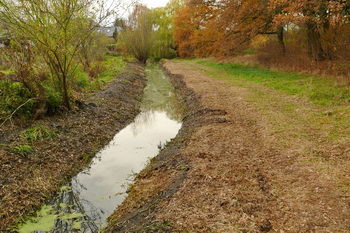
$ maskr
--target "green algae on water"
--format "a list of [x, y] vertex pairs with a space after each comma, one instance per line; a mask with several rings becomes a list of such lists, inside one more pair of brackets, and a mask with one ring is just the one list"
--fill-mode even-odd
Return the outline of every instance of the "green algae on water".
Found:
[[38, 213], [37, 211], [37, 217], [32, 218], [19, 228], [19, 233], [31, 233], [35, 231], [49, 231], [54, 227], [56, 219], [57, 219], [58, 215], [56, 215], [52, 214], [53, 207], [44, 205]]

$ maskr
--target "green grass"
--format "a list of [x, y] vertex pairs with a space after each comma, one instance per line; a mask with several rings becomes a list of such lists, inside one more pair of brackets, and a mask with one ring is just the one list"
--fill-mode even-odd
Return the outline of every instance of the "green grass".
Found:
[[126, 62], [122, 57], [119, 57], [107, 55], [102, 62], [103, 63], [99, 62], [93, 64], [100, 68], [96, 68], [102, 70], [102, 72], [95, 77], [90, 79], [90, 81], [88, 77], [87, 83], [84, 78], [84, 77], [79, 80], [83, 85], [84, 89], [93, 91], [101, 89], [103, 86], [117, 76], [125, 66]]
[[14, 73], [12, 70], [0, 70], [0, 72], [6, 75], [10, 75]]
[[24, 131], [23, 134], [25, 138], [28, 142], [33, 142], [39, 140], [41, 140], [47, 138], [53, 138], [55, 135], [54, 131], [48, 128], [41, 125], [37, 125], [32, 127], [31, 127]]
[[[318, 106], [327, 106], [342, 105], [350, 102], [350, 86], [344, 87], [340, 87], [334, 80], [308, 75], [303, 75], [295, 73], [289, 73], [277, 72], [257, 67], [249, 67], [237, 64], [220, 64], [212, 60], [200, 59], [189, 61], [212, 68], [216, 70], [222, 71], [236, 79], [242, 79], [254, 83], [261, 84], [265, 86], [282, 92], [286, 94], [309, 98], [307, 99]], [[235, 81], [226, 78], [229, 81]]]
[[322, 139], [332, 141], [344, 141], [350, 139], [350, 87], [348, 84], [342, 86], [332, 78], [318, 77], [310, 75], [304, 75], [293, 73], [276, 72], [265, 69], [234, 64], [221, 64], [209, 59], [192, 59], [183, 61], [191, 66], [201, 70], [214, 78], [223, 80], [233, 86], [244, 88], [248, 93], [244, 99], [258, 109], [263, 116], [268, 118], [270, 122], [273, 122], [274, 130], [281, 132], [289, 132], [295, 137], [306, 137], [312, 132], [318, 132]]
[[15, 147], [14, 148], [17, 153], [25, 157], [30, 153], [33, 151], [33, 147], [27, 144], [21, 144], [23, 145], [19, 145]]
[[106, 56], [104, 62], [103, 60], [103, 64], [105, 68], [101, 75], [98, 77], [100, 81], [107, 82], [113, 79], [124, 67], [126, 63], [123, 59], [122, 57], [110, 56]]

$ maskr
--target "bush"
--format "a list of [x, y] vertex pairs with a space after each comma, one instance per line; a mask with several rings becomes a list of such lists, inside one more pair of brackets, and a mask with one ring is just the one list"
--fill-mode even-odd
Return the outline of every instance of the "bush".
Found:
[[[31, 97], [31, 92], [25, 87], [23, 83], [19, 82], [13, 82], [8, 79], [4, 79], [6, 80], [0, 81], [0, 116], [6, 116], [10, 114], [14, 111], [21, 105], [27, 102]], [[35, 105], [35, 101], [29, 101], [29, 102], [20, 108], [16, 113], [20, 114], [21, 115], [26, 115], [31, 114], [33, 106]]]
[[60, 106], [62, 105], [63, 101], [63, 99], [61, 93], [54, 88], [54, 86], [50, 80], [47, 80], [44, 84], [43, 86], [45, 90], [45, 96], [49, 109], [50, 112], [52, 112]]

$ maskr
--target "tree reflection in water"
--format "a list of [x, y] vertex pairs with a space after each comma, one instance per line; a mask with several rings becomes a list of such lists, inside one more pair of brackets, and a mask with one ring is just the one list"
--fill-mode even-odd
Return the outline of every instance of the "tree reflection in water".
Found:
[[[103, 215], [103, 210], [95, 207], [90, 201], [84, 200], [80, 194], [83, 189], [86, 189], [77, 179], [73, 178], [71, 184], [67, 186], [62, 187], [61, 190], [56, 197], [52, 199], [50, 205], [53, 209], [51, 213], [59, 216], [56, 220], [54, 228], [49, 232], [54, 233], [80, 232], [84, 233], [93, 233], [98, 232], [101, 227], [102, 222], [101, 212]], [[36, 233], [43, 233], [43, 231], [36, 231]]]

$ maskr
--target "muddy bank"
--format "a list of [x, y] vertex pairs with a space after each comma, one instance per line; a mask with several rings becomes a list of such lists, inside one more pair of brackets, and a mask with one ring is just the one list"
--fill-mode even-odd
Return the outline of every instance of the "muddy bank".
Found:
[[146, 80], [143, 66], [136, 64], [128, 64], [122, 73], [102, 91], [98, 93], [84, 103], [80, 103], [78, 108], [71, 112], [37, 121], [33, 126], [39, 125], [53, 136], [29, 142], [32, 149], [22, 154], [17, 150], [28, 143], [23, 134], [24, 128], [16, 128], [11, 126], [0, 132], [0, 217], [0, 232], [8, 232], [10, 226], [23, 216], [42, 204], [47, 198], [53, 195], [60, 185], [86, 167], [91, 158], [112, 139], [115, 133], [131, 122], [139, 112], [139, 101], [142, 95]]

